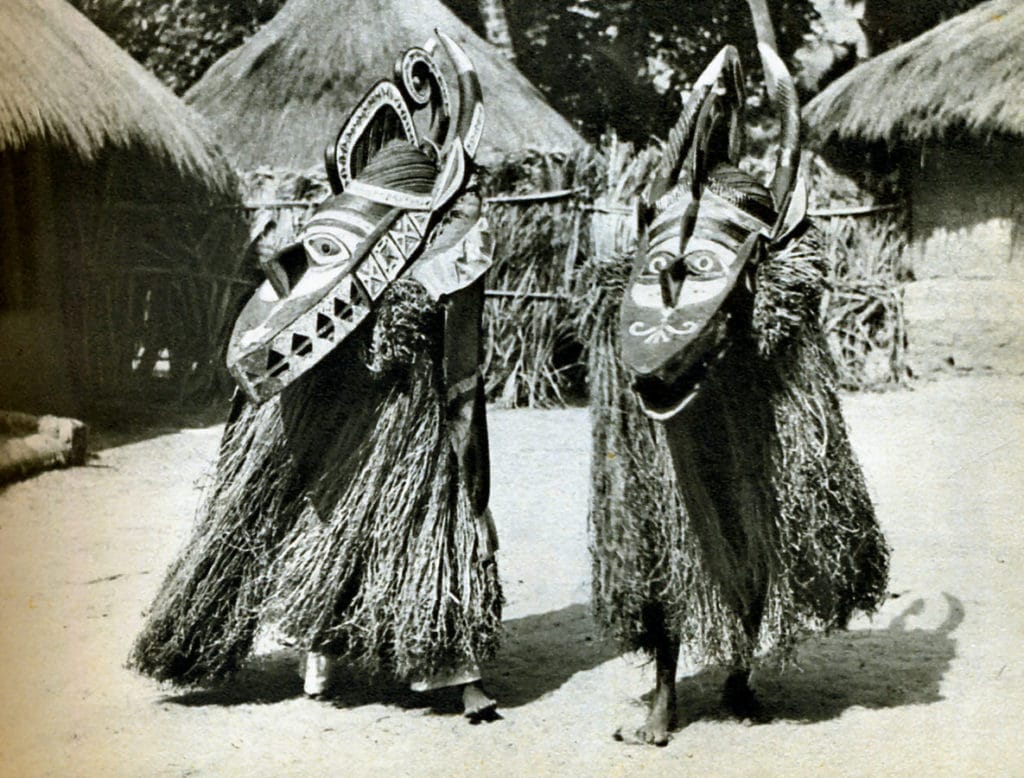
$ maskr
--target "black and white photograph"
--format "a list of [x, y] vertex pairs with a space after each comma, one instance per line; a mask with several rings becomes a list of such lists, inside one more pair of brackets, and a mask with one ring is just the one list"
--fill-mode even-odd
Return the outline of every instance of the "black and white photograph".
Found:
[[0, 0], [0, 776], [750, 776], [1024, 776], [1016, 713], [1024, 694], [1024, 134], [1024, 0]]

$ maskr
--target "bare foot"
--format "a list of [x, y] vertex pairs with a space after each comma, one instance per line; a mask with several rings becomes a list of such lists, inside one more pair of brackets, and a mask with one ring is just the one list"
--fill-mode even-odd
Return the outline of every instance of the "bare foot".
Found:
[[666, 746], [671, 738], [670, 732], [677, 727], [676, 704], [674, 687], [662, 687], [657, 689], [648, 715], [644, 723], [632, 732], [626, 731], [622, 727], [613, 734], [616, 740], [633, 745], [649, 745]]
[[478, 681], [464, 685], [462, 694], [464, 710], [464, 716], [473, 724], [496, 721], [501, 718], [497, 711], [497, 702], [487, 694], [480, 681]]
[[632, 733], [625, 733], [621, 727], [614, 735], [615, 739], [625, 743], [664, 746], [670, 741], [670, 731], [678, 727], [676, 711], [677, 706], [675, 682], [679, 650], [679, 639], [673, 636], [661, 625], [654, 631], [655, 639], [655, 651], [656, 681], [654, 695], [647, 718], [643, 725]]
[[632, 732], [626, 731], [622, 727], [614, 733], [614, 738], [619, 741], [631, 745], [654, 745], [662, 747], [667, 745], [671, 738], [670, 731], [676, 727], [675, 717], [666, 717], [663, 713], [652, 710], [643, 724]]
[[723, 704], [730, 713], [738, 718], [757, 722], [765, 720], [765, 715], [761, 706], [749, 683], [750, 670], [734, 670], [726, 679], [723, 691]]

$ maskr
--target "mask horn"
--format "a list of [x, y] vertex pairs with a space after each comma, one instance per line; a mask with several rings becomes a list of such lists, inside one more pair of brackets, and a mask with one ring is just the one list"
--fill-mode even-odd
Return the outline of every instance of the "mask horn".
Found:
[[772, 47], [759, 41], [758, 48], [764, 69], [769, 96], [778, 111], [781, 125], [781, 134], [775, 169], [770, 185], [773, 200], [778, 211], [782, 211], [796, 181], [796, 173], [800, 157], [800, 125], [799, 104], [795, 84], [785, 65]]
[[415, 109], [430, 106], [430, 123], [421, 139], [436, 150], [447, 134], [450, 123], [450, 100], [446, 81], [431, 54], [436, 47], [436, 40], [432, 39], [422, 48], [410, 48], [396, 62], [394, 80], [411, 106]]
[[[692, 144], [698, 116], [709, 94], [722, 80], [723, 73], [727, 73], [729, 82], [726, 86], [736, 92], [741, 109], [743, 101], [741, 68], [737, 50], [732, 45], [726, 45], [707, 66], [695, 83], [677, 122], [670, 130], [661, 161], [642, 198], [650, 206], [677, 183], [683, 163]], [[741, 121], [731, 134], [731, 146], [738, 146], [735, 150], [738, 158], [743, 129]]]
[[459, 93], [459, 105], [458, 114], [453, 130], [454, 136], [461, 138], [463, 148], [472, 157], [475, 153], [481, 139], [483, 128], [482, 90], [478, 76], [472, 62], [464, 50], [451, 38], [438, 30], [434, 31], [455, 66]]

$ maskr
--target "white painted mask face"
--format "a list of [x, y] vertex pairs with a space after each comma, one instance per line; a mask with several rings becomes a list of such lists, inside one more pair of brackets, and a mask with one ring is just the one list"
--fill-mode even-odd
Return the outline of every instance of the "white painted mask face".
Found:
[[[685, 216], [693, 201], [686, 197], [668, 207], [651, 225], [645, 260], [631, 281], [623, 306], [623, 357], [638, 377], [658, 376], [666, 380], [685, 371], [705, 356], [720, 340], [725, 317], [723, 306], [733, 291], [750, 257], [750, 250], [744, 246], [752, 235], [760, 235], [768, 229], [768, 225], [711, 191], [705, 191], [694, 216]], [[684, 223], [692, 218], [692, 228]]]
[[[325, 153], [325, 168], [333, 194], [319, 206], [295, 243], [260, 263], [268, 280], [257, 289], [236, 318], [226, 356], [227, 365], [239, 386], [253, 403], [265, 402], [314, 367], [364, 322], [392, 283], [411, 270], [436, 242], [456, 254], [457, 244], [479, 217], [479, 210], [456, 207], [470, 189], [474, 155], [481, 138], [484, 116], [479, 79], [466, 52], [441, 32], [423, 47], [412, 47], [401, 55], [393, 80], [378, 80], [354, 107]], [[453, 66], [458, 84], [458, 111], [455, 115], [440, 64], [433, 55], [443, 50]], [[452, 273], [445, 290], [459, 288], [473, 273]], [[479, 273], [487, 261], [476, 261], [473, 271]]]
[[681, 409], [680, 395], [692, 396], [706, 366], [723, 355], [728, 345], [726, 324], [734, 312], [740, 311], [737, 286], [749, 265], [757, 261], [765, 247], [781, 245], [803, 221], [806, 202], [794, 194], [796, 167], [799, 160], [799, 105], [793, 80], [773, 49], [759, 46], [770, 98], [780, 113], [780, 141], [773, 178], [766, 186], [738, 168], [742, 157], [744, 92], [738, 52], [726, 45], [695, 82], [678, 120], [665, 139], [663, 156], [638, 200], [638, 248], [621, 308], [622, 359], [635, 378], [635, 388], [645, 404], [653, 397], [664, 407], [654, 412], [648, 403], [644, 409], [655, 418], [667, 418]]

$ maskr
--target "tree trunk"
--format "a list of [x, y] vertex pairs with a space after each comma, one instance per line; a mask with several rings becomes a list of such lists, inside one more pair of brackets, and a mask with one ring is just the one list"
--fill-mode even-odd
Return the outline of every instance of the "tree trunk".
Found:
[[479, 0], [479, 10], [484, 25], [485, 37], [488, 42], [497, 47], [508, 60], [515, 61], [515, 54], [503, 0]]

